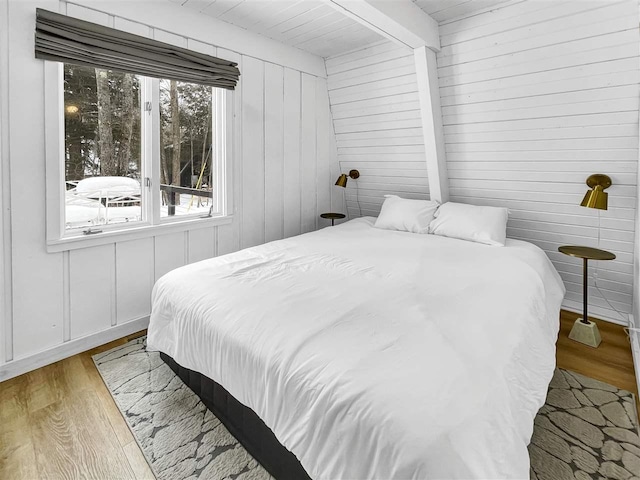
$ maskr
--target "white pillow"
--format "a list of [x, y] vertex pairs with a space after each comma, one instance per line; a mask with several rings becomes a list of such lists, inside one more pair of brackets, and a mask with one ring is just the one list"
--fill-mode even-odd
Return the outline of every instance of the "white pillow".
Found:
[[424, 234], [428, 233], [430, 224], [438, 207], [438, 203], [430, 201], [422, 200], [405, 199], [394, 195], [385, 195], [385, 199], [380, 213], [375, 223], [375, 227], [383, 229], [396, 230]]
[[429, 232], [433, 234], [438, 235], [472, 241], [489, 245], [504, 246], [506, 239], [506, 228], [508, 217], [508, 209], [500, 207], [479, 206], [449, 202], [440, 206], [430, 226]]

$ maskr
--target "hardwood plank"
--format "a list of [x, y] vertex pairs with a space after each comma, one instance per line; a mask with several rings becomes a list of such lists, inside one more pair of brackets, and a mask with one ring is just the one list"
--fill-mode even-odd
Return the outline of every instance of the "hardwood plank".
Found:
[[155, 480], [155, 477], [136, 441], [133, 441], [122, 447], [131, 468], [134, 473], [137, 480]]
[[51, 477], [56, 478], [80, 478], [82, 470], [80, 463], [81, 456], [77, 449], [77, 445], [74, 441], [76, 434], [72, 420], [66, 417], [67, 412], [62, 401], [60, 401], [36, 411], [29, 419], [32, 438], [36, 452], [36, 465], [41, 478]]
[[125, 455], [120, 448], [116, 438], [98, 405], [98, 401], [95, 393], [87, 390], [80, 390], [71, 398], [66, 398], [30, 415], [30, 422], [34, 431], [34, 442], [38, 469], [41, 478], [109, 478], [130, 479], [134, 478]]
[[1, 384], [0, 392], [0, 478], [135, 478], [127, 456], [121, 446], [133, 443], [133, 437], [91, 360], [91, 355], [124, 343], [144, 333], [140, 332], [7, 381]]
[[108, 478], [129, 479], [135, 478], [128, 461], [114, 433], [104, 412], [100, 407], [100, 402], [95, 392], [88, 390], [83, 390], [75, 395], [65, 404], [69, 415], [71, 415], [77, 434], [75, 441], [79, 444], [81, 455], [79, 462], [85, 471], [84, 477], [100, 479]]
[[622, 326], [592, 318], [597, 323], [602, 337], [602, 345], [595, 349], [569, 339], [568, 335], [575, 321], [580, 315], [572, 312], [564, 311], [561, 314], [561, 330], [558, 338], [557, 361], [559, 367], [569, 369], [633, 392], [637, 392], [631, 354], [630, 345]]
[[37, 478], [38, 474], [36, 466], [36, 459], [28, 417], [25, 410], [16, 406], [16, 402], [9, 401], [15, 399], [16, 395], [8, 395], [7, 392], [15, 393], [15, 389], [10, 388], [5, 389], [3, 385], [0, 391], [0, 468], [0, 478], [14, 479], [29, 478]]
[[580, 315], [572, 312], [561, 311], [561, 326], [558, 338], [556, 359], [558, 367], [573, 371], [629, 391], [635, 394], [638, 409], [640, 413], [640, 404], [630, 344], [629, 340], [622, 326], [592, 318], [597, 324], [603, 341], [598, 348], [593, 348], [571, 340], [568, 336], [574, 322]]
[[123, 418], [113, 398], [104, 383], [90, 355], [86, 353], [80, 356], [83, 366], [87, 373], [87, 387], [93, 390], [96, 394], [101, 407], [109, 421], [110, 425], [116, 436], [121, 446], [124, 447], [132, 442], [135, 442], [133, 435]]

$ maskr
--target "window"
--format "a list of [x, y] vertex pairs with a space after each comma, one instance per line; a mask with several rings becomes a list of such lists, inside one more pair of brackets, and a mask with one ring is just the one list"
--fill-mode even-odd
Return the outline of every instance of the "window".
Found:
[[58, 118], [63, 117], [60, 139], [62, 153], [59, 162], [63, 171], [60, 179], [62, 196], [58, 239], [206, 218], [223, 217], [226, 213], [226, 102], [228, 90], [172, 80], [156, 79], [92, 67], [57, 63], [57, 67], [62, 71], [62, 97], [57, 101]]
[[144, 220], [141, 192], [142, 173], [141, 78], [134, 75], [88, 67], [64, 64], [64, 146], [65, 195], [64, 224], [66, 230], [81, 229], [98, 226]]
[[[211, 165], [214, 160], [212, 134], [212, 116], [214, 105], [212, 87], [160, 79], [160, 111], [161, 187], [163, 198], [161, 217], [189, 215], [191, 213], [205, 213], [213, 207], [212, 194], [212, 172]], [[194, 195], [194, 189], [198, 194]]]

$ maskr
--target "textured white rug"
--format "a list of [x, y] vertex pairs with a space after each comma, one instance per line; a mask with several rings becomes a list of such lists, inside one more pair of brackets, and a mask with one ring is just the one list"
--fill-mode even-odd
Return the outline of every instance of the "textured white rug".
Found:
[[548, 480], [631, 479], [640, 479], [640, 438], [638, 434], [638, 421], [633, 394], [613, 386], [566, 370], [556, 369], [545, 403], [536, 416], [533, 438], [529, 448], [532, 470], [531, 479]]
[[255, 480], [271, 479], [270, 475], [256, 462], [199, 399], [174, 373], [155, 352], [146, 352], [144, 345], [145, 336], [124, 345], [94, 356], [94, 361], [116, 403], [132, 431], [156, 477], [161, 480], [198, 479], [216, 480], [220, 479]]
[[[251, 480], [272, 479], [269, 475], [246, 451], [199, 399], [154, 352], [146, 352], [144, 346], [145, 336], [93, 357], [99, 371], [158, 479], [163, 480], [195, 479], [218, 480], [226, 479]], [[529, 448], [532, 468], [530, 477], [535, 480], [587, 480], [591, 479], [640, 480], [640, 439], [633, 395], [610, 385], [565, 370], [556, 370], [546, 402], [537, 415], [532, 443]]]

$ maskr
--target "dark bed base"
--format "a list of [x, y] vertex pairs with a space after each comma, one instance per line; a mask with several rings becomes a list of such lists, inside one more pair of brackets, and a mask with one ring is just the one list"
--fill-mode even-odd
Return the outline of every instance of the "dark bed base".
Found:
[[207, 408], [222, 422], [229, 431], [260, 464], [274, 477], [278, 480], [311, 480], [294, 454], [281, 445], [273, 433], [257, 415], [254, 411], [239, 402], [218, 383], [199, 373], [180, 366], [173, 359], [164, 353], [160, 353], [161, 358], [202, 401]]

